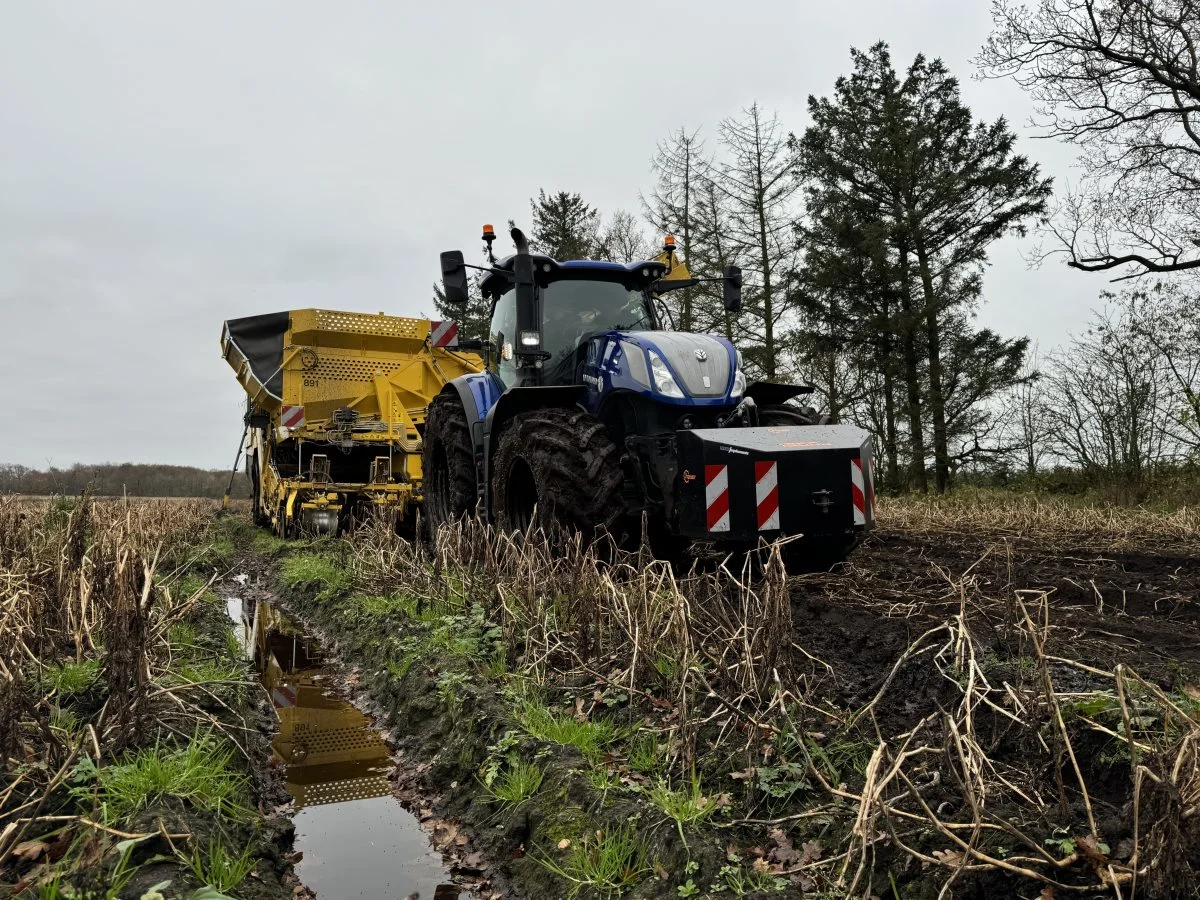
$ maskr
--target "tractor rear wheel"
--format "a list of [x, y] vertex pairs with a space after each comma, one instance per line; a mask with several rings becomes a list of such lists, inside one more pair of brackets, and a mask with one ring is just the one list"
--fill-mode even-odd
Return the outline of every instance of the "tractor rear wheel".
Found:
[[498, 526], [505, 532], [524, 531], [531, 526], [553, 531], [560, 527], [581, 531], [586, 541], [616, 530], [625, 510], [622, 501], [623, 481], [618, 451], [600, 420], [577, 408], [544, 408], [516, 415], [500, 436], [492, 469], [493, 506]]
[[474, 451], [466, 415], [459, 398], [451, 394], [438, 394], [429, 405], [423, 440], [423, 487], [425, 515], [431, 537], [443, 525], [472, 514], [477, 503], [477, 489]]

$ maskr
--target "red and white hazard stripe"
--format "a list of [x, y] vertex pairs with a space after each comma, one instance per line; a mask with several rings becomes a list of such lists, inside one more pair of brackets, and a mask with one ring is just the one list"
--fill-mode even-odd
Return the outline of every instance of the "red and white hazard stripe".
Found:
[[776, 530], [780, 529], [777, 463], [773, 461], [755, 461], [757, 517], [758, 531]]
[[726, 532], [730, 530], [728, 477], [728, 465], [705, 465], [706, 491], [707, 525], [709, 532]]
[[854, 511], [854, 525], [866, 525], [868, 518], [873, 518], [873, 487], [869, 465], [865, 465], [861, 458], [853, 458], [851, 462], [852, 494]]
[[453, 321], [441, 321], [431, 320], [430, 341], [432, 345], [438, 347], [457, 346], [458, 342], [457, 334], [459, 325]]
[[281, 684], [272, 689], [271, 694], [272, 703], [275, 708], [289, 708], [296, 706], [297, 696], [296, 691], [290, 686], [286, 684]]
[[304, 407], [301, 405], [287, 405], [282, 408], [281, 417], [281, 424], [285, 427], [292, 429], [301, 428], [305, 422]]

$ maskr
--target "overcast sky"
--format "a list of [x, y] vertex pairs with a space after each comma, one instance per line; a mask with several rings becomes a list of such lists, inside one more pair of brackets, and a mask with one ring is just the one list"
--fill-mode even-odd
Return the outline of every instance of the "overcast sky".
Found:
[[[963, 95], [979, 117], [1007, 116], [1023, 135], [1018, 146], [1060, 181], [1071, 174], [1067, 149], [1027, 137], [1028, 101], [1015, 84], [974, 81], [970, 61], [990, 30], [985, 0], [922, 0], [821, 3], [703, 0], [675, 4], [540, 2], [453, 3], [212, 0], [189, 2], [38, 0], [0, 3], [0, 372], [5, 400], [0, 421], [0, 460], [41, 467], [77, 462], [126, 461], [228, 466], [237, 448], [243, 395], [218, 351], [220, 327], [225, 318], [313, 306], [409, 315], [432, 314], [429, 294], [443, 248], [476, 252], [480, 222], [528, 221], [529, 199], [540, 188], [577, 191], [600, 210], [637, 209], [637, 192], [650, 186], [649, 160], [657, 141], [681, 125], [708, 130], [754, 101], [779, 112], [788, 129], [803, 130], [807, 94], [826, 94], [849, 65], [848, 49], [886, 39], [899, 69], [917, 52], [942, 57], [962, 81]], [[1029, 334], [1046, 350], [1083, 326], [1105, 281], [1051, 263], [1029, 272], [1021, 256], [1033, 243], [1009, 240], [994, 252], [980, 321], [1007, 334]]]

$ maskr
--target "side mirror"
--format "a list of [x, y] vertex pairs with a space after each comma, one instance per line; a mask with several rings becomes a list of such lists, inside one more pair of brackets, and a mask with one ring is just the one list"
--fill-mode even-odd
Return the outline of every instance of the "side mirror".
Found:
[[723, 301], [725, 309], [730, 312], [739, 312], [741, 307], [742, 270], [737, 266], [729, 265], [723, 269]]
[[451, 304], [462, 306], [468, 302], [468, 291], [467, 272], [463, 253], [459, 251], [447, 251], [440, 254], [440, 258], [444, 291], [447, 301]]

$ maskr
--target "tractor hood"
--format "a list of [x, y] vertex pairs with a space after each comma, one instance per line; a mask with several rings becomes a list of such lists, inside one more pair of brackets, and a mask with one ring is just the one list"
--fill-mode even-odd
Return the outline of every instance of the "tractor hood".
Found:
[[627, 387], [644, 392], [648, 390], [663, 402], [685, 405], [696, 404], [724, 404], [740, 398], [745, 383], [738, 373], [738, 353], [731, 343], [724, 338], [703, 334], [655, 331], [608, 332], [597, 349], [596, 374], [606, 387]]

